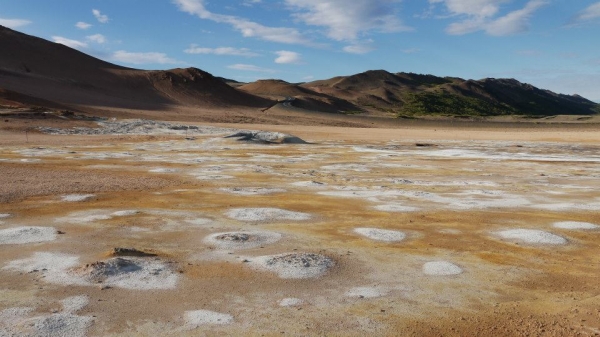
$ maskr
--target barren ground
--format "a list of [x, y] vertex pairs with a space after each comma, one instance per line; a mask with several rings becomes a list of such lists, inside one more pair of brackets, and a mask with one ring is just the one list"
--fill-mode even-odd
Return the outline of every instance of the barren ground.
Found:
[[[272, 130], [291, 133], [312, 143], [305, 145], [244, 143], [215, 134], [64, 136], [27, 132], [24, 120], [11, 119], [0, 132], [0, 336], [53, 334], [101, 336], [306, 335], [365, 336], [600, 336], [599, 245], [600, 219], [600, 134], [594, 126], [539, 128], [458, 127], [441, 123], [390, 129], [270, 125], [217, 125], [232, 128]], [[109, 254], [115, 247], [134, 248], [157, 256], [126, 258], [139, 264], [85, 279], [96, 261], [111, 262]], [[318, 262], [302, 260], [300, 266], [271, 264], [261, 265], [265, 255], [315, 253], [334, 262], [316, 274], [307, 274]], [[379, 241], [360, 234], [355, 228], [383, 229], [404, 233], [401, 241]], [[225, 246], [206, 239], [213, 234], [231, 232], [249, 235], [230, 237]], [[54, 228], [48, 233], [41, 229], [12, 233], [18, 227]], [[425, 268], [430, 262], [443, 262], [453, 268]], [[51, 126], [69, 126], [59, 121], [50, 121]]]

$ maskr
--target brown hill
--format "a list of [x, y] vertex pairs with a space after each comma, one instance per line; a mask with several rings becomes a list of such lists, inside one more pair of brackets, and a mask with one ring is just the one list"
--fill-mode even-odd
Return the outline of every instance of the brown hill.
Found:
[[319, 93], [301, 86], [289, 83], [282, 80], [271, 79], [267, 80], [261, 80], [243, 85], [237, 88], [246, 92], [269, 99], [278, 100], [285, 100], [290, 98], [294, 98], [293, 106], [304, 109], [317, 111], [339, 113], [353, 113], [362, 110], [355, 105], [341, 98], [334, 97], [323, 93]]
[[59, 110], [60, 109], [68, 109], [68, 107], [54, 102], [22, 94], [12, 91], [0, 88], [0, 108], [13, 109], [34, 108], [42, 108], [42, 107]]
[[464, 115], [557, 115], [561, 114], [572, 115], [588, 115], [600, 112], [598, 104], [576, 95], [564, 95], [536, 88], [529, 84], [525, 84], [513, 79], [500, 79], [466, 80], [459, 78], [407, 73], [399, 73], [393, 74], [383, 70], [374, 70], [350, 76], [335, 77], [331, 79], [306, 83], [301, 86], [312, 90], [347, 100], [364, 109], [385, 111], [398, 115], [409, 116], [431, 114]]
[[170, 106], [195, 106], [210, 107], [237, 106], [260, 107], [268, 106], [270, 101], [235, 89], [208, 73], [196, 68], [149, 71], [121, 67], [95, 58], [68, 47], [14, 31], [0, 25], [0, 87], [29, 96], [69, 105], [158, 110]]

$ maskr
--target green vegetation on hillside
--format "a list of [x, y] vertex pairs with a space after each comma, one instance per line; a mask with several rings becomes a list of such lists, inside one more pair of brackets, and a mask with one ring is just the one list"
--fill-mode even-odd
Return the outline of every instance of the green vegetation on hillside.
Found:
[[403, 115], [414, 115], [437, 114], [448, 115], [471, 116], [485, 116], [514, 114], [516, 111], [509, 106], [505, 106], [500, 104], [492, 104], [481, 99], [453, 94], [441, 91], [443, 92], [432, 92], [410, 93], [405, 95], [405, 103], [402, 107], [400, 113]]

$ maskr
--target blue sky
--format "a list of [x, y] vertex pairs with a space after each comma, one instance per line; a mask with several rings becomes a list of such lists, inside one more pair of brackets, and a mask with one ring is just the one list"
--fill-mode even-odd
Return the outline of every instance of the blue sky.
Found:
[[64, 44], [113, 63], [141, 69], [163, 69], [194, 66], [213, 74], [246, 82], [267, 78], [278, 78], [291, 82], [301, 82], [353, 74], [372, 69], [383, 69], [393, 72], [411, 72], [476, 79], [488, 77], [509, 77], [560, 93], [577, 94], [600, 102], [600, 1], [592, 0], [272, 0], [0, 0], [0, 24], [22, 32]]

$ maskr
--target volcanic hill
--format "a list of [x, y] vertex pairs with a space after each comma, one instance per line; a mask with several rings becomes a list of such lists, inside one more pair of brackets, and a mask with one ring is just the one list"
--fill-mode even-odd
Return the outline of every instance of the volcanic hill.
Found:
[[14, 31], [0, 25], [0, 88], [35, 98], [73, 106], [96, 106], [112, 108], [125, 108], [154, 110], [163, 109], [169, 106], [185, 106], [218, 107], [231, 106], [264, 107], [270, 104], [268, 100], [237, 90], [210, 74], [197, 68], [175, 69], [160, 71], [148, 71], [122, 67], [98, 59], [63, 45]]
[[410, 73], [392, 73], [382, 70], [373, 70], [350, 76], [335, 77], [327, 80], [316, 81], [302, 84], [302, 87], [349, 101], [366, 110], [374, 110], [387, 111], [398, 116], [415, 116], [433, 114], [474, 116], [515, 115], [545, 116], [554, 115], [590, 115], [600, 112], [599, 105], [580, 96], [559, 94], [546, 90], [539, 89], [529, 84], [522, 83], [514, 79], [500, 79], [488, 78], [480, 80], [466, 80], [454, 77], [441, 77]]

